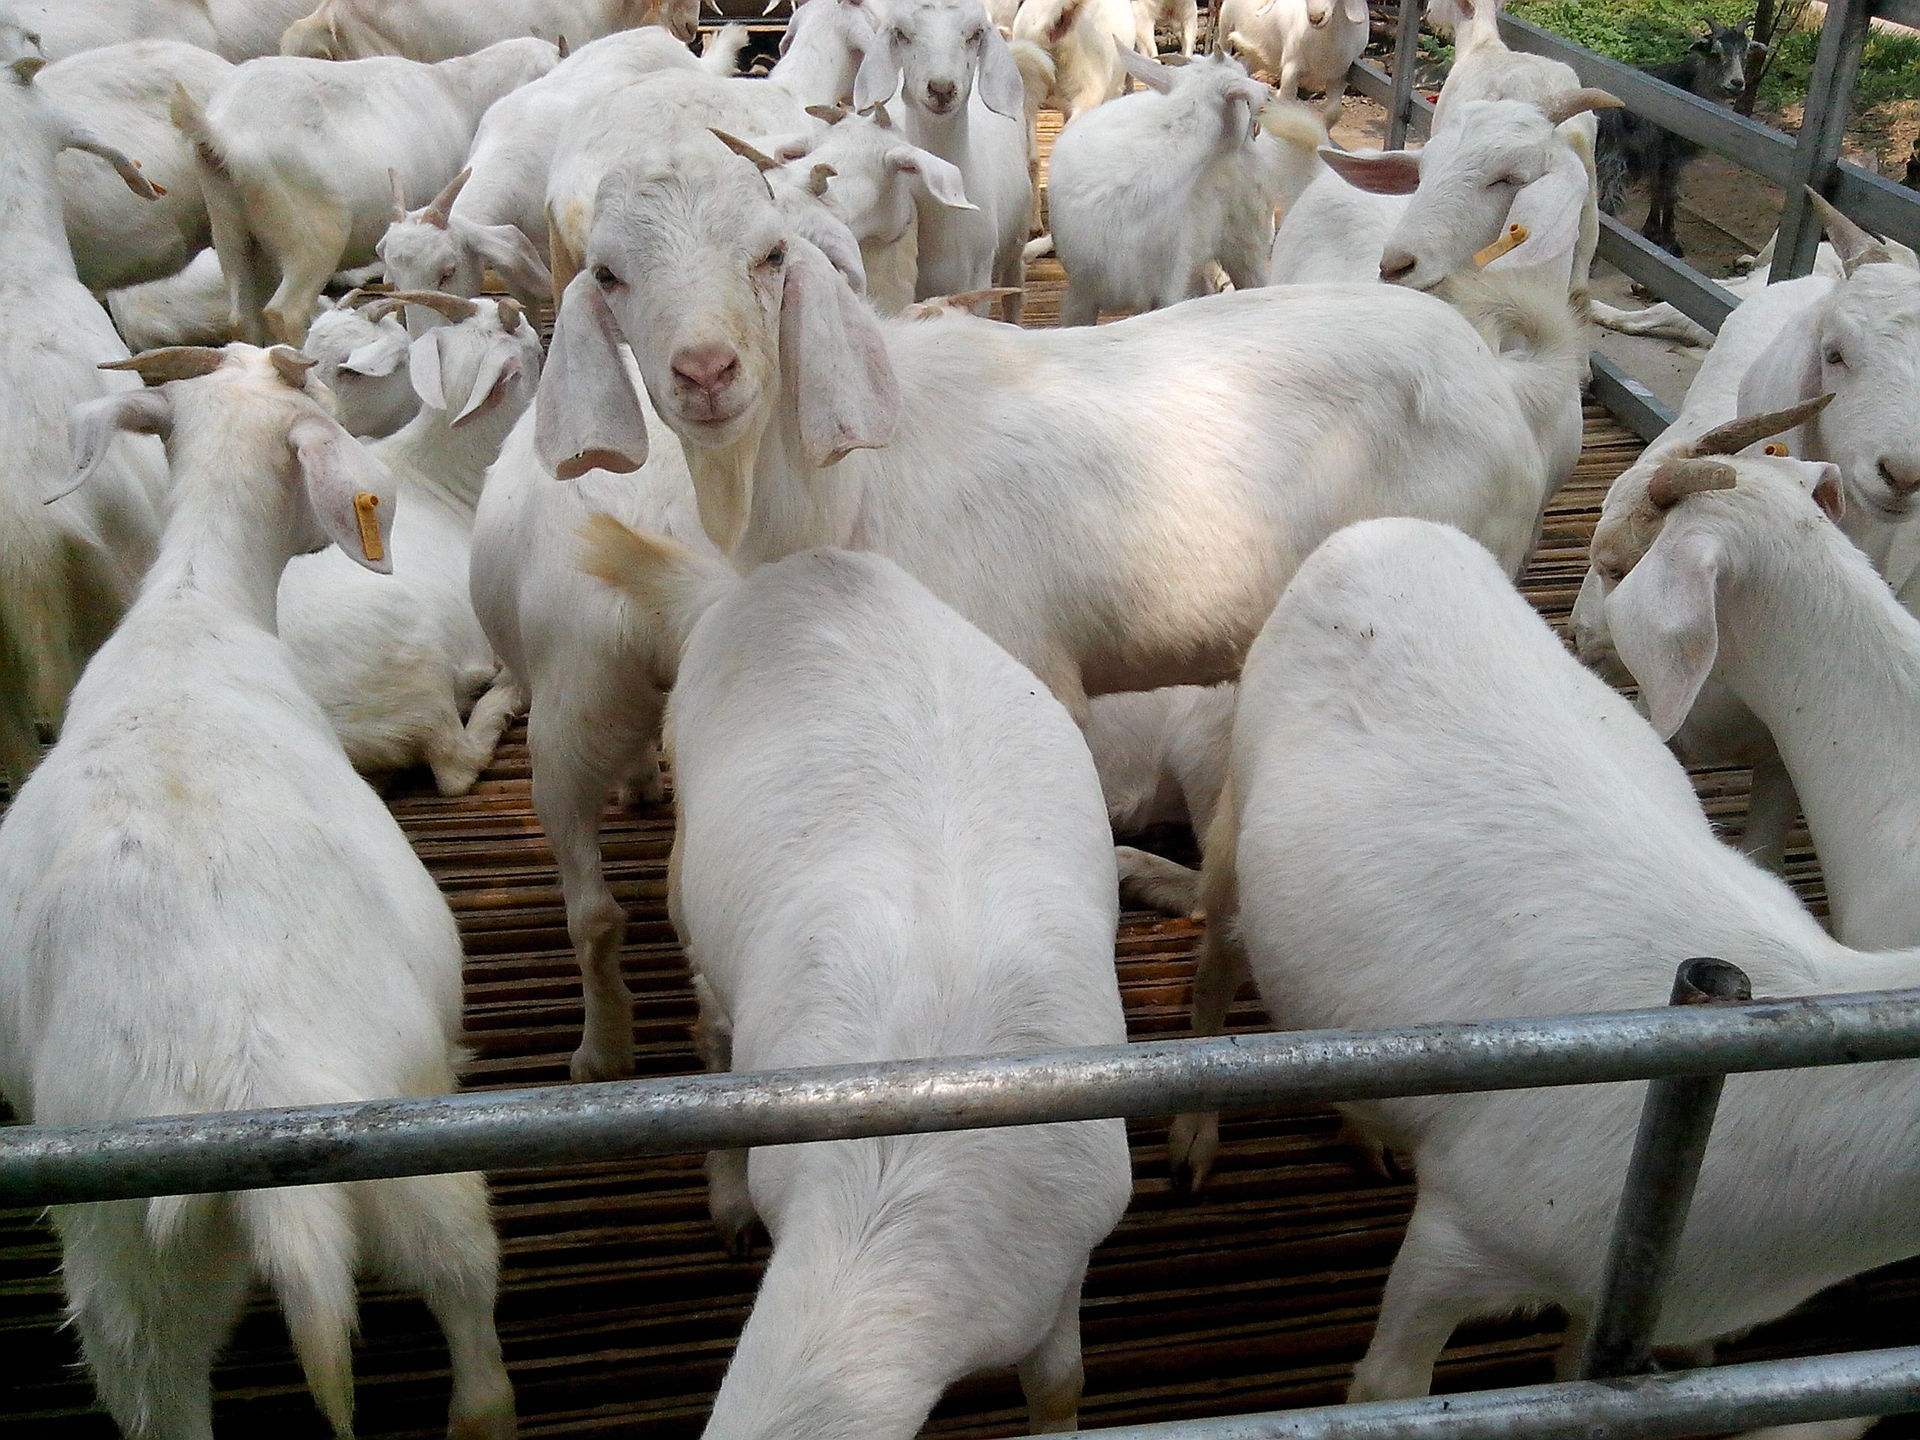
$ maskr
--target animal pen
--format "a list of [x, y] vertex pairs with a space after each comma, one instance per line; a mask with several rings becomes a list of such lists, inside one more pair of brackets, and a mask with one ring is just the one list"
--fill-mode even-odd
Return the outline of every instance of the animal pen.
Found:
[[[1920, 1057], [1920, 991], [1785, 1001], [1748, 998], [1737, 954], [1687, 962], [1666, 1009], [1359, 1033], [1265, 1033], [1257, 1007], [1243, 1000], [1224, 1039], [1180, 1039], [1200, 921], [1124, 913], [1116, 953], [1132, 1045], [1109, 1049], [752, 1075], [696, 1075], [689, 980], [664, 909], [670, 809], [609, 810], [601, 831], [611, 883], [630, 916], [621, 958], [637, 1002], [638, 1079], [586, 1086], [563, 1083], [581, 1009], [554, 868], [531, 809], [524, 732], [517, 728], [471, 795], [444, 800], [418, 784], [391, 793], [393, 811], [454, 908], [467, 954], [465, 1019], [476, 1058], [457, 1097], [65, 1129], [19, 1125], [0, 1132], [0, 1254], [5, 1256], [0, 1433], [45, 1440], [108, 1436], [61, 1324], [56, 1244], [39, 1208], [54, 1203], [484, 1168], [489, 1172], [505, 1252], [500, 1324], [527, 1437], [697, 1434], [756, 1286], [759, 1266], [724, 1257], [706, 1225], [700, 1156], [706, 1149], [1113, 1116], [1130, 1120], [1136, 1195], [1126, 1220], [1094, 1256], [1084, 1303], [1087, 1381], [1082, 1423], [1121, 1437], [1679, 1436], [1822, 1418], [1920, 1411], [1920, 1262], [1863, 1275], [1737, 1342], [1714, 1369], [1654, 1374], [1646, 1344], [1727, 1073]], [[1453, 1337], [1429, 1400], [1340, 1407], [1410, 1207], [1411, 1185], [1357, 1172], [1338, 1143], [1328, 1101], [1600, 1082], [1649, 1081], [1631, 1171], [1622, 1176], [1606, 1286], [1579, 1382], [1549, 1383], [1559, 1329], [1552, 1315], [1470, 1325]], [[1869, 229], [1920, 243], [1920, 198], [1838, 159], [1851, 85], [1870, 15], [1920, 24], [1920, 0], [1837, 0], [1828, 10], [1800, 137], [1786, 137], [1505, 16], [1508, 43], [1564, 60], [1656, 121], [1785, 187], [1775, 277], [1807, 273], [1819, 232], [1802, 188], [1810, 184]], [[1579, 467], [1553, 502], [1521, 589], [1551, 621], [1565, 622], [1605, 488], [1669, 418], [1645, 390], [1598, 356]], [[417, 1301], [368, 1289], [357, 1369], [362, 1436], [440, 1434], [447, 1380], [440, 1340]], [[323, 1434], [271, 1307], [257, 1303], [215, 1373], [221, 1434]], [[1711, 330], [1733, 303], [1721, 288], [1606, 218], [1599, 255]], [[1165, 1116], [1215, 1106], [1231, 1112], [1212, 1186], [1189, 1201], [1167, 1184]], [[963, 1384], [934, 1412], [930, 1434], [1021, 1435], [1026, 1423], [1010, 1380]], [[1405, 6], [1391, 75], [1362, 60], [1350, 83], [1389, 105], [1392, 144], [1420, 128], [1430, 107], [1411, 88], [1417, 21]], [[1709, 814], [1722, 820], [1745, 807], [1743, 771], [1695, 772]], [[1033, 276], [1027, 323], [1052, 323], [1059, 271]], [[1822, 891], [1801, 831], [1787, 877], [1816, 906]]]

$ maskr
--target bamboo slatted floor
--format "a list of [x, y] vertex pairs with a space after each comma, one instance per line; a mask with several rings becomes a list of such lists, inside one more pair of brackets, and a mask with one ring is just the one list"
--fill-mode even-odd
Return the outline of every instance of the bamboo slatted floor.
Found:
[[[1094, 1426], [1336, 1402], [1370, 1335], [1383, 1281], [1411, 1204], [1411, 1188], [1359, 1174], [1334, 1141], [1332, 1115], [1318, 1111], [1229, 1121], [1216, 1178], [1196, 1203], [1168, 1194], [1162, 1121], [1132, 1126], [1136, 1195], [1128, 1217], [1094, 1257], [1084, 1305], [1087, 1387], [1082, 1423]], [[673, 1440], [698, 1434], [757, 1285], [760, 1265], [728, 1261], [709, 1232], [698, 1156], [493, 1176], [505, 1260], [500, 1326], [528, 1440], [630, 1434]], [[455, 909], [467, 949], [467, 1019], [477, 1057], [468, 1082], [474, 1088], [560, 1083], [582, 1018], [554, 869], [531, 808], [524, 731], [516, 726], [476, 790], [446, 801], [409, 777], [394, 792], [391, 806]], [[0, 1211], [0, 1436], [22, 1440], [106, 1440], [113, 1428], [96, 1412], [60, 1315], [56, 1244], [36, 1214]], [[663, 903], [671, 819], [666, 808], [607, 814], [603, 831], [610, 882], [630, 915], [623, 960], [639, 1002], [636, 1037], [642, 1075], [694, 1071], [691, 992]], [[443, 1345], [418, 1301], [369, 1286], [358, 1358], [359, 1434], [366, 1440], [442, 1434], [447, 1382]], [[276, 1313], [258, 1298], [215, 1375], [222, 1440], [318, 1440], [326, 1431], [302, 1388]], [[1754, 1358], [1920, 1341], [1920, 1266], [1902, 1266], [1849, 1284], [1740, 1344], [1737, 1357]], [[1638, 454], [1639, 442], [1601, 410], [1589, 407], [1577, 473], [1554, 502], [1523, 588], [1548, 619], [1563, 623], [1586, 563], [1586, 546], [1606, 485]], [[1181, 1036], [1199, 924], [1127, 912], [1115, 955], [1132, 1036]], [[1545, 1380], [1556, 1334], [1550, 1319], [1471, 1326], [1446, 1351], [1438, 1386], [1451, 1391]], [[968, 1382], [947, 1398], [929, 1428], [942, 1437], [1022, 1435], [1027, 1427], [1016, 1387], [1009, 1377]], [[1721, 820], [1744, 812], [1746, 775], [1721, 771], [1697, 777], [1709, 810]], [[1049, 261], [1031, 278], [1028, 323], [1050, 323], [1057, 313], [1061, 272]], [[1790, 861], [1794, 885], [1818, 907], [1819, 881], [1801, 834]], [[1232, 1021], [1257, 1028], [1258, 1007], [1243, 1000]]]

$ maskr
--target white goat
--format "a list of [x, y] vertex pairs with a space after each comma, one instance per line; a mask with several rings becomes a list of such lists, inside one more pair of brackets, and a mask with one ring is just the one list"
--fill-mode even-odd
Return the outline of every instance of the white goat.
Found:
[[398, 301], [439, 307], [449, 322], [414, 341], [410, 359], [411, 381], [423, 400], [419, 415], [370, 451], [396, 477], [400, 500], [389, 549], [399, 576], [390, 580], [366, 576], [332, 553], [295, 560], [286, 570], [279, 591], [280, 631], [296, 676], [324, 711], [354, 765], [362, 772], [395, 770], [425, 761], [442, 795], [463, 795], [489, 763], [503, 731], [521, 705], [518, 687], [500, 668], [474, 613], [468, 587], [471, 537], [484, 474], [536, 390], [541, 360], [539, 338], [514, 301], [470, 300], [424, 292], [396, 292]]
[[[1648, 482], [1664, 460], [1702, 452], [1702, 436], [1736, 416], [1781, 410], [1831, 392], [1834, 402], [1782, 436], [1783, 448], [1798, 457], [1837, 465], [1846, 502], [1837, 508], [1840, 527], [1865, 552], [1910, 608], [1920, 608], [1920, 557], [1914, 554], [1914, 495], [1920, 491], [1920, 423], [1906, 398], [1920, 381], [1920, 273], [1902, 263], [1881, 243], [1816, 196], [1815, 203], [1843, 269], [1840, 280], [1811, 276], [1763, 288], [1729, 315], [1688, 396], [1680, 417], [1610, 489], [1592, 543], [1592, 562], [1576, 601], [1571, 625], [1583, 659], [1603, 666], [1611, 654], [1601, 602], [1659, 522], [1644, 512]], [[1742, 850], [1777, 867], [1798, 801], [1764, 727], [1717, 686], [1675, 739], [1678, 750], [1691, 764], [1752, 764], [1756, 773]]]
[[1157, 31], [1163, 28], [1177, 31], [1179, 35], [1178, 53], [1190, 57], [1195, 53], [1198, 35], [1198, 0], [1132, 0], [1137, 34], [1135, 48], [1142, 54], [1151, 57], [1158, 55]]
[[141, 158], [142, 172], [161, 195], [154, 201], [130, 199], [124, 181], [94, 157], [63, 155], [57, 165], [67, 232], [81, 281], [96, 292], [166, 278], [185, 268], [211, 241], [206, 206], [200, 192], [191, 146], [169, 120], [169, 103], [177, 85], [202, 105], [235, 67], [212, 52], [181, 42], [154, 40], [87, 50], [49, 65], [37, 80], [48, 96], [70, 113], [82, 114]]
[[1115, 52], [1146, 90], [1114, 101], [1066, 126], [1053, 149], [1049, 198], [1054, 246], [1069, 279], [1061, 313], [1063, 325], [1091, 325], [1102, 311], [1149, 311], [1211, 292], [1216, 264], [1240, 290], [1264, 284], [1276, 203], [1289, 203], [1318, 167], [1313, 155], [1265, 134], [1255, 120], [1273, 97], [1268, 87], [1251, 79], [1238, 61], [1219, 54], [1173, 68], [1128, 52]]
[[914, 303], [917, 278], [918, 205], [924, 203], [971, 209], [956, 167], [909, 142], [881, 105], [867, 115], [813, 106], [810, 112], [829, 126], [795, 137], [773, 137], [754, 142], [775, 164], [762, 169], [779, 198], [796, 187], [817, 198], [844, 225], [858, 243], [868, 299], [883, 316], [901, 313]]
[[[583, 1041], [570, 1066], [574, 1079], [603, 1079], [632, 1073], [633, 1002], [621, 975], [619, 952], [626, 916], [605, 880], [598, 837], [600, 818], [610, 795], [657, 804], [664, 795], [657, 750], [671, 664], [657, 619], [579, 570], [579, 533], [588, 516], [600, 512], [718, 558], [702, 527], [682, 450], [670, 433], [654, 446], [639, 475], [617, 475], [595, 469], [559, 485], [535, 458], [533, 415], [516, 426], [486, 481], [472, 531], [470, 578], [473, 609], [507, 673], [530, 702], [527, 735], [532, 768], [532, 801], [558, 867], [570, 936], [582, 975], [586, 1014]], [[622, 354], [630, 389], [640, 384], [630, 355]]]
[[55, 60], [100, 47], [154, 40], [171, 40], [189, 44], [236, 62], [276, 53], [283, 28], [311, 4], [311, 0], [5, 0], [0, 11], [30, 32], [40, 53]]
[[[1054, 67], [1049, 96], [1067, 123], [1122, 93], [1127, 77], [1117, 50], [1134, 50], [1138, 44], [1138, 23], [1131, 0], [1024, 0], [1014, 18], [1009, 39], [1034, 45], [1048, 56]], [[1150, 44], [1142, 53], [1153, 54]]]
[[1283, 99], [1297, 99], [1316, 92], [1323, 96], [1319, 111], [1329, 126], [1340, 117], [1348, 70], [1365, 48], [1370, 32], [1367, 0], [1223, 0], [1215, 25], [1214, 48], [1219, 53], [1241, 52], [1274, 78], [1276, 93]]
[[891, 23], [860, 66], [854, 89], [854, 106], [862, 110], [901, 94], [907, 113], [907, 129], [915, 143], [954, 164], [975, 210], [959, 211], [937, 204], [920, 205], [918, 299], [994, 287], [1012, 287], [1003, 304], [1003, 319], [1017, 323], [1021, 311], [1026, 231], [1032, 216], [1025, 127], [1025, 81], [1008, 43], [988, 24], [979, 0], [895, 0], [889, 8]]
[[278, 48], [284, 55], [338, 61], [388, 56], [433, 63], [472, 54], [500, 41], [527, 36], [579, 45], [631, 27], [665, 27], [682, 43], [692, 41], [697, 27], [698, 0], [321, 0], [316, 9], [287, 25]]
[[[1210, 687], [1181, 686], [1102, 696], [1090, 702], [1086, 738], [1100, 777], [1114, 834], [1124, 837], [1158, 824], [1190, 824], [1196, 840], [1204, 844], [1224, 784], [1236, 687], [1224, 684]], [[1133, 847], [1116, 847], [1122, 890], [1147, 904], [1177, 914], [1192, 911], [1198, 900], [1198, 876], [1194, 871]]]
[[[1125, 1029], [1111, 958], [1116, 917], [1112, 853], [1092, 764], [1071, 719], [1022, 667], [883, 557], [830, 551], [794, 556], [741, 579], [724, 563], [598, 520], [587, 564], [663, 620], [677, 677], [669, 706], [678, 804], [668, 903], [696, 976], [707, 1067], [746, 1070], [1124, 1043]], [[1034, 1431], [1074, 1430], [1082, 1385], [1078, 1309], [1089, 1253], [1117, 1224], [1132, 1193], [1124, 1126], [1112, 1120], [713, 1153], [708, 1168], [714, 1222], [739, 1253], [756, 1212], [774, 1240], [765, 1279], [717, 1396], [707, 1435], [748, 1438], [808, 1432], [911, 1440], [949, 1385], [974, 1372], [1018, 1365]]]
[[388, 313], [371, 315], [352, 302], [358, 297], [350, 296], [316, 313], [303, 346], [303, 353], [316, 362], [313, 376], [334, 394], [337, 417], [344, 428], [358, 437], [375, 438], [390, 435], [413, 418], [420, 405], [408, 365], [410, 337], [399, 315]]
[[[449, 908], [387, 809], [354, 773], [275, 635], [275, 588], [287, 559], [332, 541], [363, 565], [384, 572], [394, 490], [389, 475], [332, 420], [296, 353], [239, 348], [157, 351], [124, 363], [158, 388], [118, 393], [78, 407], [74, 419], [81, 488], [118, 429], [166, 434], [173, 475], [173, 513], [141, 595], [76, 687], [64, 736], [16, 798], [0, 831], [0, 1087], [33, 1123], [54, 1125], [446, 1093], [454, 1087], [461, 1028], [461, 946]], [[55, 1211], [70, 1311], [103, 1405], [127, 1436], [211, 1437], [209, 1368], [262, 1277], [278, 1299], [309, 1386], [337, 1437], [352, 1433], [353, 1270], [364, 1260], [424, 1294], [448, 1339], [454, 1376], [450, 1434], [501, 1440], [514, 1435], [514, 1403], [493, 1320], [498, 1261], [482, 1177], [473, 1173], [66, 1206]]]
[[[403, 198], [395, 196], [396, 215], [375, 248], [393, 285], [402, 289], [432, 289], [468, 296], [478, 295], [482, 269], [491, 264], [524, 300], [551, 298], [551, 283], [542, 258], [528, 243], [546, 236], [545, 199], [554, 153], [578, 113], [595, 100], [625, 88], [658, 70], [702, 65], [685, 46], [661, 28], [649, 27], [618, 32], [577, 49], [545, 75], [496, 100], [480, 121], [462, 173], [428, 205], [408, 213]], [[716, 65], [723, 61], [729, 74], [745, 31], [730, 26], [727, 45], [709, 48]]]
[[862, 57], [877, 47], [875, 7], [866, 0], [809, 0], [795, 10], [782, 39], [782, 54], [766, 79], [724, 78], [710, 74], [671, 72], [606, 95], [584, 108], [554, 154], [544, 205], [556, 300], [579, 269], [603, 179], [621, 165], [644, 164], [709, 127], [738, 136], [793, 132], [807, 128], [806, 106], [835, 104], [851, 93]]
[[[470, 56], [429, 65], [391, 57], [339, 63], [272, 56], [237, 68], [204, 109], [185, 93], [175, 93], [174, 118], [193, 142], [217, 251], [229, 284], [237, 333], [257, 339], [270, 329], [276, 338], [297, 345], [304, 336], [315, 300], [329, 277], [345, 263], [366, 263], [390, 220], [391, 168], [407, 193], [434, 194], [459, 171], [483, 112], [500, 96], [550, 70], [558, 59], [554, 45], [532, 38], [502, 42]], [[267, 275], [278, 271], [278, 287], [262, 302]]]
[[149, 438], [123, 441], [87, 493], [42, 505], [47, 480], [70, 468], [66, 416], [74, 404], [137, 384], [127, 377], [100, 375], [95, 366], [128, 354], [97, 299], [79, 282], [61, 216], [55, 157], [64, 148], [84, 149], [108, 161], [138, 196], [154, 194], [133, 161], [42, 94], [34, 78], [46, 62], [24, 55], [0, 71], [0, 190], [7, 198], [0, 233], [10, 279], [0, 297], [0, 326], [17, 339], [0, 356], [0, 611], [0, 774], [17, 781], [35, 762], [38, 722], [56, 722], [88, 655], [103, 641], [131, 599], [160, 534], [166, 474], [161, 448]]
[[[855, 545], [890, 555], [1030, 665], [1079, 717], [1088, 694], [1228, 679], [1292, 567], [1323, 535], [1352, 519], [1410, 507], [1472, 527], [1516, 569], [1530, 548], [1542, 506], [1573, 463], [1580, 431], [1574, 375], [1585, 346], [1561, 302], [1538, 305], [1534, 351], [1499, 356], [1446, 304], [1392, 286], [1265, 289], [1198, 300], [1101, 330], [1025, 331], [963, 317], [879, 322], [785, 219], [750, 166], [706, 148], [686, 147], [665, 170], [611, 176], [583, 270], [561, 306], [555, 349], [608, 380], [595, 410], [561, 408], [542, 385], [541, 457], [562, 476], [593, 464], [635, 466], [646, 453], [644, 421], [611, 358], [618, 337], [631, 344], [657, 411], [685, 442], [707, 532], [744, 568], [816, 545]], [[1164, 376], [1203, 364], [1216, 384], [1169, 392]]]
[[[1248, 657], [1236, 716], [1229, 792], [1207, 853], [1208, 942], [1195, 995], [1230, 996], [1234, 969], [1248, 963], [1274, 1021], [1286, 1027], [1358, 1028], [1649, 1007], [1665, 1000], [1678, 962], [1699, 955], [1735, 958], [1763, 996], [1791, 996], [1920, 984], [1920, 954], [1866, 955], [1833, 942], [1783, 884], [1716, 841], [1682, 769], [1624, 699], [1578, 665], [1480, 546], [1442, 526], [1383, 519], [1337, 534], [1303, 564]], [[1357, 1401], [1423, 1396], [1452, 1329], [1469, 1319], [1555, 1302], [1570, 1315], [1563, 1365], [1578, 1355], [1595, 1304], [1644, 1086], [1620, 1084], [1347, 1103], [1362, 1129], [1413, 1153], [1419, 1198], [1387, 1283], [1379, 1324], [1348, 1394]], [[1905, 1134], [1886, 1117], [1911, 1113], [1920, 1072], [1909, 1062], [1729, 1077], [1695, 1197], [1701, 1217], [1683, 1236], [1652, 1341], [1690, 1347], [1770, 1319], [1843, 1277], [1920, 1251]], [[1184, 1119], [1176, 1128], [1175, 1162], [1199, 1176], [1211, 1149], [1189, 1143], [1205, 1130]]]
[[1903, 608], [1865, 556], [1837, 528], [1820, 522], [1843, 506], [1840, 474], [1830, 463], [1758, 457], [1736, 460], [1677, 458], [1662, 465], [1649, 482], [1648, 502], [1663, 523], [1605, 602], [1608, 625], [1621, 658], [1640, 683], [1655, 729], [1663, 738], [1676, 732], [1710, 673], [1752, 711], [1772, 736], [1803, 800], [1827, 882], [1835, 936], [1858, 949], [1886, 949], [1920, 940], [1920, 902], [1909, 882], [1912, 836], [1920, 830], [1920, 797], [1910, 748], [1920, 734], [1920, 621]]
[[[1517, 224], [1526, 237], [1499, 261], [1503, 268], [1530, 269], [1544, 256], [1556, 257], [1562, 285], [1584, 290], [1578, 258], [1586, 246], [1593, 207], [1586, 159], [1573, 139], [1572, 121], [1597, 109], [1617, 108], [1621, 102], [1603, 90], [1576, 89], [1554, 96], [1544, 109], [1530, 102], [1504, 100], [1464, 102], [1422, 150], [1353, 153], [1321, 149], [1329, 173], [1314, 180], [1289, 211], [1274, 242], [1271, 279], [1276, 283], [1362, 277], [1370, 265], [1383, 281], [1427, 290], [1460, 270]], [[1351, 195], [1343, 186], [1366, 193], [1366, 200]], [[1410, 197], [1399, 205], [1384, 197]]]
[[183, 344], [221, 344], [233, 339], [226, 281], [215, 252], [209, 248], [202, 250], [185, 268], [165, 278], [113, 290], [104, 295], [104, 304], [123, 340], [132, 352]]

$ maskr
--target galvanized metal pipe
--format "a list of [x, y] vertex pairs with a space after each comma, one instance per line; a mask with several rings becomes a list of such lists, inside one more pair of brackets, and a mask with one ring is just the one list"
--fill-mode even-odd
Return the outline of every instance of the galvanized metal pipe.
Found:
[[[1603, 1281], [1580, 1371], [1585, 1378], [1604, 1379], [1640, 1373], [1651, 1367], [1653, 1336], [1710, 1137], [1725, 1076], [1669, 1076], [1650, 1082], [1611, 1235]], [[1676, 974], [1670, 1003], [1677, 1006], [1737, 1003], [1752, 999], [1749, 978], [1736, 966], [1704, 957], [1683, 962]]]
[[1063, 1052], [681, 1077], [78, 1126], [0, 1128], [0, 1204], [21, 1205], [279, 1186], [464, 1170], [552, 1166], [638, 1155], [1218, 1109], [1288, 1106], [1332, 1100], [1538, 1087], [1908, 1058], [1920, 1055], [1920, 988], [1855, 995], [1772, 1000], [1722, 1009], [1682, 1008], [1416, 1026], [1370, 1032], [1310, 1031], [1115, 1046]]
[[1413, 76], [1418, 60], [1418, 41], [1421, 21], [1419, 0], [1400, 0], [1393, 67], [1391, 99], [1388, 108], [1387, 149], [1404, 148], [1412, 114]]
[[1805, 195], [1808, 187], [1830, 194], [1868, 31], [1868, 0], [1830, 0], [1823, 20], [1791, 166], [1786, 180], [1769, 283], [1805, 276], [1812, 271], [1822, 228]]
[[1091, 1440], [1604, 1440], [1628, 1436], [1641, 1440], [1749, 1430], [1756, 1427], [1920, 1411], [1920, 1346], [1758, 1363], [1610, 1381], [1583, 1381], [1374, 1403], [1180, 1421], [1082, 1432]]

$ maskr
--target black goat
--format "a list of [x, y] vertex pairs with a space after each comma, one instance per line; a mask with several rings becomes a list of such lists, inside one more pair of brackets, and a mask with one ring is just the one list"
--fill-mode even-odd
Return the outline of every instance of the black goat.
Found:
[[[1628, 185], [1643, 178], [1649, 182], [1650, 205], [1642, 236], [1677, 257], [1683, 253], [1673, 224], [1679, 177], [1685, 166], [1699, 153], [1699, 146], [1626, 109], [1601, 112], [1596, 162], [1601, 208], [1616, 215], [1624, 204]], [[1678, 61], [1647, 68], [1647, 74], [1706, 99], [1727, 103], [1744, 91], [1748, 65], [1766, 50], [1750, 38], [1751, 20], [1731, 29], [1708, 21], [1708, 29]]]

